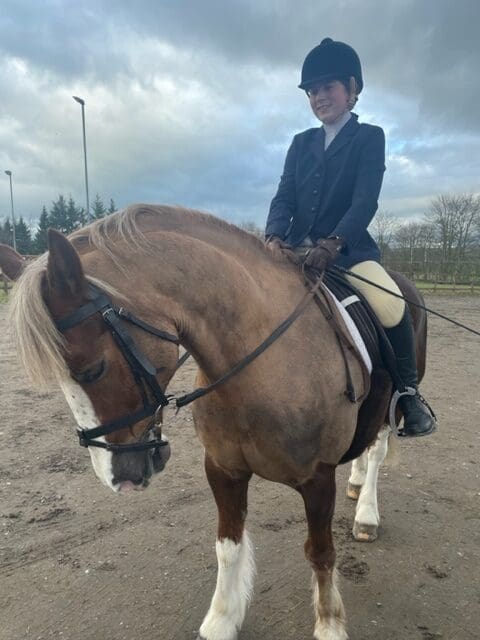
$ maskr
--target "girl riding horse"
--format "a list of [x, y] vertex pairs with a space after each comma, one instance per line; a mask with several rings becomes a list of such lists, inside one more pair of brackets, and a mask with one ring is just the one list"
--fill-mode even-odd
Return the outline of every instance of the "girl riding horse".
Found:
[[[397, 294], [402, 295], [397, 285], [380, 264], [380, 251], [367, 229], [376, 211], [385, 167], [385, 140], [383, 130], [378, 126], [358, 123], [358, 116], [351, 112], [363, 87], [361, 63], [354, 49], [345, 43], [326, 38], [318, 46], [311, 50], [304, 61], [299, 88], [305, 91], [314, 114], [324, 125], [319, 128], [311, 128], [295, 136], [288, 151], [278, 190], [272, 201], [265, 231], [267, 246], [277, 253], [291, 247], [305, 259], [306, 265], [322, 271], [332, 264], [339, 265]], [[418, 382], [412, 319], [404, 301], [351, 276], [346, 276], [366, 298], [377, 315], [390, 341], [396, 356], [398, 371], [405, 386], [417, 390]], [[416, 391], [415, 395], [401, 396], [400, 404], [404, 417], [403, 436], [425, 436], [435, 431], [435, 421]]]

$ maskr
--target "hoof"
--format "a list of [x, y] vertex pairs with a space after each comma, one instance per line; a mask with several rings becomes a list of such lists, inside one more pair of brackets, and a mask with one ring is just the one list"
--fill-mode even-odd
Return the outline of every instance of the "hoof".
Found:
[[315, 628], [314, 635], [315, 640], [324, 640], [328, 639], [337, 640], [348, 640], [348, 636], [343, 621], [335, 621], [333, 622], [323, 622], [317, 623]]
[[349, 482], [348, 481], [347, 489], [346, 493], [347, 497], [353, 500], [358, 500], [361, 490], [362, 486], [360, 485], [355, 485]]
[[378, 536], [378, 527], [375, 525], [363, 525], [356, 522], [355, 521], [353, 529], [353, 536], [356, 541], [363, 542], [372, 542], [376, 540]]

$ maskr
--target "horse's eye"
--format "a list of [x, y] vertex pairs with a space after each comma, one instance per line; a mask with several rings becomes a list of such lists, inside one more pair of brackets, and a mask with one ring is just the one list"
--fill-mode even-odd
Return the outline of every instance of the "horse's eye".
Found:
[[87, 384], [95, 382], [101, 378], [105, 371], [105, 362], [101, 361], [98, 365], [80, 372], [71, 372], [71, 375], [74, 380], [80, 383]]

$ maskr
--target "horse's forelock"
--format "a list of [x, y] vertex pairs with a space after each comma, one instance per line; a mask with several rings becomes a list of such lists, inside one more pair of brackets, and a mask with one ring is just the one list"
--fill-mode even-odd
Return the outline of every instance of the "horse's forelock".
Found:
[[[13, 289], [9, 304], [8, 319], [8, 325], [13, 335], [20, 363], [31, 381], [38, 386], [43, 387], [56, 380], [61, 380], [68, 376], [68, 371], [63, 355], [65, 347], [65, 340], [62, 334], [58, 331], [46, 304], [42, 292], [42, 285], [46, 272], [47, 254], [44, 254], [28, 265]], [[87, 280], [112, 296], [123, 298], [113, 287], [98, 279], [87, 276]]]
[[46, 272], [47, 254], [44, 254], [27, 266], [23, 274], [14, 287], [9, 305], [8, 323], [13, 335], [19, 360], [27, 375], [35, 383], [43, 387], [52, 379], [64, 377], [66, 373], [66, 366], [62, 354], [64, 343], [63, 337], [57, 329], [47, 308], [42, 293], [42, 282]]

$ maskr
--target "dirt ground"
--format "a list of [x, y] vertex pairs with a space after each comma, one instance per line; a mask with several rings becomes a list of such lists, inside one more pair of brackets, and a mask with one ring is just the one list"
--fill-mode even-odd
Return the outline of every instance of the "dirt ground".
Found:
[[[51, 637], [66, 640], [193, 640], [213, 593], [216, 573], [215, 547], [216, 511], [202, 468], [202, 451], [195, 436], [188, 408], [177, 416], [167, 413], [167, 431], [173, 455], [165, 472], [155, 478], [147, 492], [117, 496], [96, 481], [87, 452], [76, 445], [73, 419], [60, 391], [38, 393], [28, 387], [6, 334], [5, 305], [0, 305], [0, 637], [4, 640], [43, 640]], [[430, 327], [428, 375], [422, 389], [437, 411], [441, 430], [433, 437], [402, 443], [402, 458], [398, 469], [381, 468], [379, 490], [383, 527], [375, 544], [360, 544], [350, 537], [355, 505], [344, 496], [349, 468], [339, 469], [335, 528], [341, 583], [351, 640], [467, 640], [480, 638], [480, 484], [479, 479], [480, 423], [480, 339], [432, 317]], [[306, 639], [313, 635], [310, 587], [310, 570], [303, 556], [305, 524], [300, 498], [289, 489], [259, 480], [251, 481], [249, 527], [255, 545], [258, 570], [255, 593], [241, 636], [241, 640]], [[427, 297], [430, 306], [480, 328], [480, 297]], [[192, 389], [195, 366], [188, 363], [171, 384], [177, 393]]]

